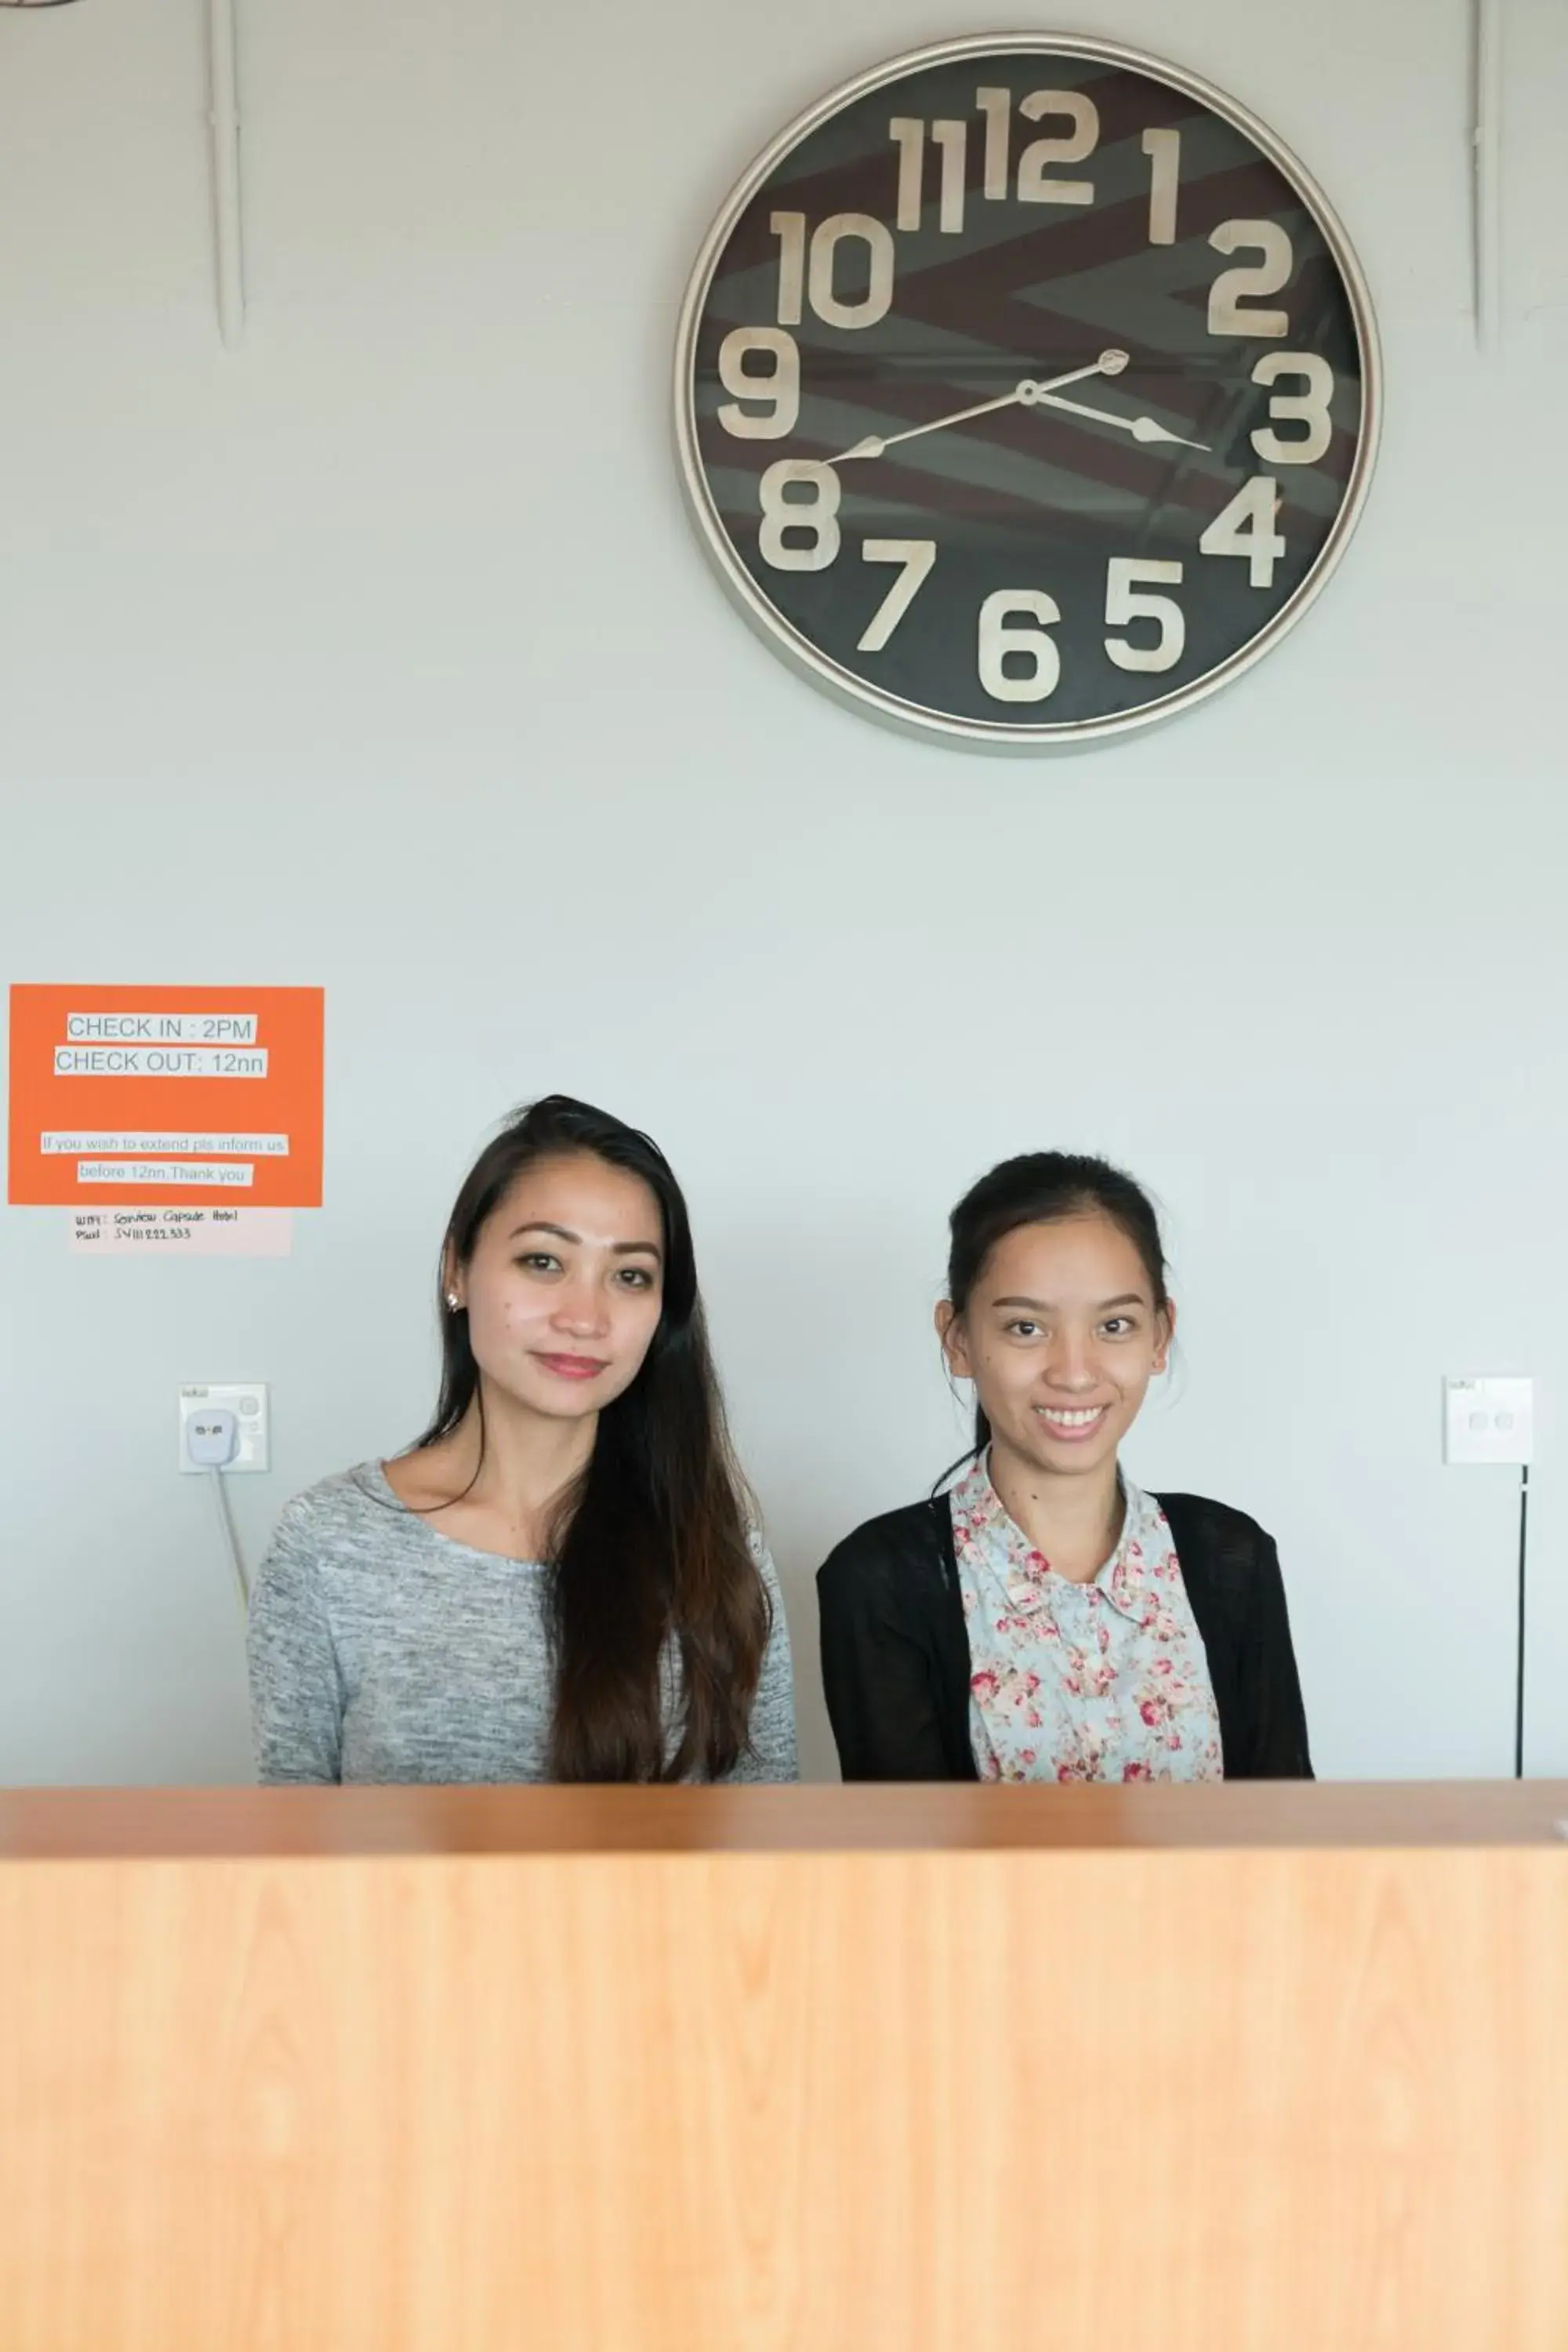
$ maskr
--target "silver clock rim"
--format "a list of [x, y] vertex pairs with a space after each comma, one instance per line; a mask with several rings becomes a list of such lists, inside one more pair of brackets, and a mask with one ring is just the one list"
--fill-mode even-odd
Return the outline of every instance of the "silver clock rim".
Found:
[[[764, 640], [839, 701], [906, 732], [1006, 753], [1083, 748], [1180, 715], [1246, 673], [1302, 618], [1334, 572], [1364, 509], [1380, 443], [1383, 415], [1383, 359], [1370, 288], [1344, 226], [1314, 176], [1279, 136], [1246, 105], [1194, 72], [1131, 46], [1075, 34], [1002, 33], [949, 39], [900, 54], [834, 88], [807, 107], [771, 141], [734, 184], [710, 226], [689, 278], [678, 325], [674, 373], [674, 415], [678, 458], [686, 501], [701, 545], [732, 602]], [[1356, 458], [1334, 525], [1310, 570], [1289, 599], [1248, 644], [1202, 677], [1137, 709], [1087, 719], [1029, 725], [969, 719], [925, 709], [866, 681], [831, 659], [785, 620], [757, 586], [736, 554], [713, 502], [697, 446], [693, 360], [701, 316], [716, 266], [743, 210], [774, 169], [801, 141], [855, 100], [910, 73], [956, 60], [1046, 52], [1141, 72], [1194, 99], [1247, 136], [1292, 185], [1318, 223], [1348, 290], [1362, 362], [1363, 416]]]

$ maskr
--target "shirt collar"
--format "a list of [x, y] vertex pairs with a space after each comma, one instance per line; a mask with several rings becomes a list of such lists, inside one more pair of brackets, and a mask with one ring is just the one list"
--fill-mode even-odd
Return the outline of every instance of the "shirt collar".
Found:
[[[968, 1543], [984, 1550], [1004, 1577], [1013, 1600], [1043, 1599], [1050, 1585], [1065, 1582], [1008, 1513], [991, 1480], [987, 1449], [950, 1491], [955, 1541], [961, 1549]], [[1122, 1530], [1115, 1549], [1084, 1590], [1097, 1589], [1119, 1612], [1140, 1622], [1148, 1612], [1154, 1560], [1152, 1538], [1155, 1506], [1123, 1471], [1118, 1470], [1125, 1505]]]

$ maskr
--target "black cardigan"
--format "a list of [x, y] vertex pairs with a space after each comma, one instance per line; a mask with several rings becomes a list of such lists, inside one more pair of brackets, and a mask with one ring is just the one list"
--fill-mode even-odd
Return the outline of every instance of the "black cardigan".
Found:
[[[823, 1672], [828, 1708], [845, 1780], [974, 1780], [969, 1721], [971, 1660], [956, 1565], [950, 1507], [946, 1495], [869, 1520], [838, 1545], [817, 1573]], [[1155, 1497], [1166, 1516], [1205, 1654], [1219, 1718], [1225, 1774], [1235, 1779], [1311, 1779], [1306, 1723], [1277, 1550], [1273, 1539], [1246, 1514], [1205, 1497], [1168, 1494]]]

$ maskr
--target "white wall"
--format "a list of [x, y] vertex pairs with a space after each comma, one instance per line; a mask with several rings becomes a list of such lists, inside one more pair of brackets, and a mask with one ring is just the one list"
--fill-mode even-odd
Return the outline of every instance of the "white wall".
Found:
[[241, 356], [220, 351], [212, 302], [199, 0], [89, 0], [0, 16], [0, 980], [324, 982], [329, 1001], [328, 1200], [284, 1265], [74, 1263], [57, 1212], [0, 1211], [0, 1779], [224, 1779], [248, 1769], [238, 1633], [204, 1490], [170, 1468], [177, 1381], [259, 1375], [274, 1382], [276, 1473], [234, 1490], [251, 1551], [289, 1491], [414, 1432], [431, 1390], [430, 1273], [450, 1193], [491, 1118], [532, 1092], [564, 1087], [654, 1128], [689, 1185], [733, 1411], [791, 1589], [808, 1769], [832, 1769], [816, 1679], [810, 1575], [826, 1543], [868, 1512], [915, 1496], [956, 1445], [928, 1328], [950, 1200], [994, 1156], [1052, 1142], [1121, 1155], [1168, 1202], [1185, 1319], [1183, 1377], [1138, 1438], [1134, 1467], [1251, 1507], [1281, 1538], [1321, 1767], [1331, 1774], [1485, 1774], [1510, 1769], [1515, 1490], [1510, 1474], [1445, 1472], [1437, 1441], [1442, 1372], [1526, 1369], [1539, 1379], [1530, 1763], [1567, 1773], [1568, 1452], [1557, 1374], [1568, 1315], [1563, 685], [1568, 268], [1558, 174], [1568, 19], [1558, 0], [1510, 0], [1509, 341], [1483, 363], [1468, 320], [1468, 13], [1462, 0], [1077, 0], [1073, 23], [1173, 56], [1257, 108], [1326, 182], [1370, 272], [1388, 347], [1388, 431], [1367, 520], [1333, 586], [1284, 649], [1202, 711], [1121, 747], [1052, 764], [996, 763], [888, 735], [817, 698], [757, 645], [710, 582], [683, 518], [668, 441], [668, 347], [689, 257], [732, 177], [802, 102], [879, 56], [1005, 17], [986, 0], [522, 8], [507, 0], [241, 0], [250, 324]]

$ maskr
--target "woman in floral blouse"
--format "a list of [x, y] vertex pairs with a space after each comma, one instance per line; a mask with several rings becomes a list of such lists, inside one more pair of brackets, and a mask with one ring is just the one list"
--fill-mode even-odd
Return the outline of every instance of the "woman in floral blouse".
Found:
[[1144, 1494], [1120, 1467], [1119, 1450], [1170, 1349], [1174, 1320], [1158, 1221], [1147, 1196], [1131, 1178], [1094, 1157], [1042, 1152], [1007, 1160], [980, 1181], [952, 1213], [948, 1291], [937, 1327], [951, 1371], [975, 1386], [975, 1444], [963, 1475], [944, 1493], [865, 1524], [836, 1549], [818, 1574], [825, 1685], [845, 1779], [1130, 1781], [1311, 1777], [1307, 1730], [1274, 1540], [1241, 1511], [1197, 1496]]

